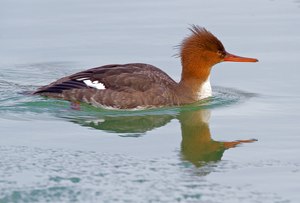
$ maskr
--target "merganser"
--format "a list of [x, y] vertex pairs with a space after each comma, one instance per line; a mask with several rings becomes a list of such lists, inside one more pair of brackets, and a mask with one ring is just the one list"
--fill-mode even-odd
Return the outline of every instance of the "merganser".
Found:
[[141, 63], [117, 64], [106, 65], [90, 69], [67, 76], [40, 88], [33, 93], [48, 97], [63, 99], [75, 103], [84, 102], [92, 105], [98, 107], [122, 109], [148, 108], [170, 106], [178, 106], [193, 103], [206, 98], [212, 96], [212, 92], [209, 78], [212, 66], [220, 62], [226, 61], [241, 62], [257, 62], [257, 59], [237, 56], [226, 52], [224, 47], [220, 41], [210, 32], [203, 28], [195, 25], [190, 28], [191, 35], [184, 39], [180, 46], [180, 53], [182, 68], [182, 73], [180, 83], [176, 82], [164, 72], [155, 66]]

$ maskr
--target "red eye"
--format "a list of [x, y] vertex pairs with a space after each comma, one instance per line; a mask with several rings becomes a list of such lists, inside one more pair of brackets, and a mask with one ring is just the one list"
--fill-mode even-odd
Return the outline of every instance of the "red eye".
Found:
[[224, 51], [219, 50], [218, 52], [217, 50], [217, 54], [222, 58], [224, 58], [226, 54]]

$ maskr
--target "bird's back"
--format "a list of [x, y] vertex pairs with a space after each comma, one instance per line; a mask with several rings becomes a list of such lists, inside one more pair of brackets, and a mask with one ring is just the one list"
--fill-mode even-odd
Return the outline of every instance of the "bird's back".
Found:
[[85, 102], [96, 106], [117, 108], [124, 109], [128, 109], [142, 107], [151, 107], [179, 105], [179, 101], [175, 92], [176, 86], [179, 85], [163, 71], [149, 64], [135, 63], [130, 64], [116, 64], [103, 66], [86, 70], [60, 79], [46, 86], [40, 88], [34, 93], [50, 97], [59, 98], [75, 102]]

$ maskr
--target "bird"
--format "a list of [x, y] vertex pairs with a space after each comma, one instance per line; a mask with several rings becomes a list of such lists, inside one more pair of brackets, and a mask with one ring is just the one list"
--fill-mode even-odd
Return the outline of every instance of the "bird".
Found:
[[180, 106], [194, 103], [212, 96], [212, 90], [210, 82], [210, 75], [212, 67], [216, 64], [229, 61], [236, 62], [259, 62], [254, 58], [241, 57], [228, 53], [219, 39], [203, 27], [193, 25], [189, 28], [190, 34], [179, 44], [179, 56], [181, 60], [182, 71], [179, 83], [174, 80], [162, 70], [152, 65], [143, 63], [111, 64], [85, 70], [59, 79], [45, 86], [39, 88], [32, 94], [52, 98], [66, 100], [76, 104], [85, 103], [97, 107], [109, 109], [143, 109], [165, 107]]

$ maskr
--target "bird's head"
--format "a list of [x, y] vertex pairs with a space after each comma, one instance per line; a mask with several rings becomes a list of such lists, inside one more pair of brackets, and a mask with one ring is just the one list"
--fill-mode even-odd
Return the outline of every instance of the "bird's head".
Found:
[[209, 75], [211, 67], [216, 64], [224, 61], [241, 62], [257, 62], [258, 60], [254, 58], [241, 57], [228, 53], [225, 49], [221, 41], [216, 38], [212, 33], [203, 28], [195, 25], [190, 28], [192, 34], [184, 39], [180, 47], [180, 54], [183, 67], [183, 74], [196, 76], [198, 75], [204, 77], [203, 75]]

